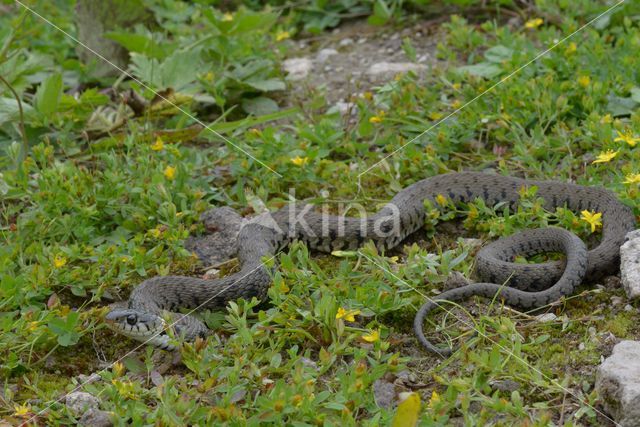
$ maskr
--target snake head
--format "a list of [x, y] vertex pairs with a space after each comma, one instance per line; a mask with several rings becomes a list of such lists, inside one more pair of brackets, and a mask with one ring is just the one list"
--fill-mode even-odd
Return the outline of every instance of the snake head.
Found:
[[105, 323], [111, 329], [130, 338], [167, 350], [171, 350], [175, 348], [170, 342], [170, 338], [166, 330], [168, 324], [161, 316], [133, 309], [113, 308], [105, 317]]

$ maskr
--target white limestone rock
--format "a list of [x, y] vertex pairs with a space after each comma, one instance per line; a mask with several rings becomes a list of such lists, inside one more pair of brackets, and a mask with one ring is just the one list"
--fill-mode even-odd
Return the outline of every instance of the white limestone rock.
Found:
[[614, 347], [611, 355], [599, 366], [596, 378], [596, 388], [605, 409], [614, 419], [618, 424], [624, 427], [640, 427], [640, 342], [627, 340], [619, 343]]
[[425, 71], [428, 67], [422, 64], [410, 63], [400, 63], [384, 62], [384, 61], [373, 64], [368, 68], [367, 73], [371, 79], [386, 78], [391, 78], [397, 74], [409, 72], [409, 71], [418, 72]]
[[287, 79], [291, 81], [297, 81], [306, 78], [309, 74], [313, 67], [313, 62], [311, 59], [302, 57], [303, 58], [292, 58], [288, 59], [283, 62], [283, 67], [284, 71], [288, 74]]
[[620, 247], [621, 261], [621, 281], [629, 299], [639, 298], [640, 294], [640, 229], [628, 233], [626, 237], [626, 242]]

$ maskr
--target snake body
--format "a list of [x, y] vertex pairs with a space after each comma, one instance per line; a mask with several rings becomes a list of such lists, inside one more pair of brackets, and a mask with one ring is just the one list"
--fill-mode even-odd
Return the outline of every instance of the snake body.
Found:
[[[624, 241], [626, 233], [634, 228], [635, 220], [632, 210], [617, 199], [613, 193], [603, 188], [583, 186], [555, 181], [536, 181], [484, 173], [464, 172], [438, 175], [421, 180], [401, 190], [378, 212], [365, 218], [330, 216], [313, 211], [310, 205], [286, 207], [248, 222], [240, 230], [237, 241], [240, 271], [224, 278], [211, 280], [180, 276], [161, 276], [146, 280], [133, 290], [126, 309], [114, 309], [106, 317], [108, 325], [117, 331], [130, 337], [166, 349], [172, 348], [166, 329], [166, 317], [172, 323], [175, 334], [188, 341], [208, 333], [206, 326], [195, 317], [175, 313], [180, 308], [218, 309], [225, 307], [229, 301], [244, 298], [264, 299], [271, 282], [271, 271], [262, 263], [263, 257], [270, 257], [296, 239], [319, 251], [352, 250], [371, 239], [380, 250], [395, 247], [410, 234], [423, 227], [426, 216], [425, 199], [435, 204], [437, 196], [445, 196], [455, 203], [466, 203], [481, 197], [489, 206], [505, 201], [513, 212], [517, 204], [522, 186], [537, 186], [537, 195], [545, 200], [544, 209], [566, 207], [574, 211], [588, 210], [602, 213], [602, 238], [597, 246], [587, 251], [582, 241], [573, 234], [558, 228], [528, 230], [497, 241], [480, 251], [476, 269], [477, 276], [488, 283], [476, 283], [442, 293], [437, 299], [455, 301], [475, 295], [492, 297], [497, 294], [509, 304], [528, 308], [541, 306], [570, 294], [583, 278], [595, 279], [618, 269], [619, 248]], [[516, 264], [512, 262], [515, 255], [527, 255], [549, 251], [567, 253], [567, 262], [550, 262], [539, 264]], [[445, 353], [428, 342], [422, 332], [423, 317], [437, 305], [437, 301], [429, 301], [418, 311], [414, 326], [420, 342], [430, 351]]]

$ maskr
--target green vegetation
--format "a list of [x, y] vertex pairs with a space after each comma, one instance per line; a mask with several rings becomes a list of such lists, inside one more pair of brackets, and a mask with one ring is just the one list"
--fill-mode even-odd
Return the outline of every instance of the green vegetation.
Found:
[[[470, 338], [467, 329], [434, 322], [432, 329], [463, 337], [460, 350], [444, 363], [418, 350], [410, 330], [413, 315], [425, 296], [441, 290], [451, 271], [470, 272], [474, 247], [437, 227], [438, 215], [453, 217], [452, 210], [434, 214], [423, 240], [383, 255], [368, 244], [353, 257], [312, 256], [298, 243], [281, 255], [267, 305], [243, 300], [205, 318], [218, 334], [206, 341], [183, 346], [183, 365], [162, 372], [150, 348], [139, 350], [114, 366], [109, 365], [137, 345], [109, 332], [101, 322], [105, 304], [125, 297], [140, 281], [157, 274], [201, 275], [196, 257], [182, 247], [186, 237], [203, 232], [198, 216], [212, 205], [227, 205], [248, 212], [262, 201], [271, 209], [281, 206], [293, 187], [299, 199], [355, 200], [374, 210], [401, 188], [429, 175], [464, 169], [495, 169], [498, 173], [606, 186], [640, 213], [637, 202], [640, 192], [640, 7], [628, 1], [477, 99], [481, 94], [608, 8], [605, 1], [473, 1], [361, 0], [283, 2], [187, 2], [147, 0], [156, 24], [110, 32], [109, 37], [131, 51], [130, 78], [92, 78], [91, 67], [78, 61], [73, 40], [12, 2], [0, 3], [0, 74], [12, 89], [0, 81], [0, 339], [0, 416], [16, 423], [34, 416], [42, 424], [74, 424], [74, 417], [59, 399], [78, 385], [77, 375], [98, 372], [103, 379], [80, 388], [97, 396], [120, 424], [179, 425], [286, 423], [290, 425], [386, 425], [395, 413], [375, 404], [374, 381], [392, 382], [409, 369], [416, 378], [398, 382], [422, 395], [421, 425], [450, 425], [453, 419], [471, 425], [599, 424], [593, 380], [609, 331], [619, 338], [638, 338], [638, 313], [610, 304], [610, 297], [624, 295], [620, 289], [581, 289], [581, 294], [548, 308], [559, 317], [546, 324], [486, 301], [466, 305], [480, 334]], [[353, 99], [357, 109], [354, 123], [328, 110], [320, 93], [298, 108], [289, 102], [280, 62], [297, 48], [292, 39], [319, 34], [348, 18], [363, 17], [387, 32], [435, 14], [446, 17], [438, 33], [437, 61], [426, 79], [407, 73]], [[556, 222], [590, 237], [590, 224], [571, 211], [543, 212], [533, 193], [528, 193], [519, 212], [510, 215], [479, 202], [463, 207], [465, 234], [483, 238], [509, 234], [518, 228]], [[32, 1], [29, 5], [67, 32], [75, 33], [71, 1]], [[504, 379], [518, 382], [519, 390], [502, 392], [491, 385]], [[139, 96], [139, 112], [125, 105], [122, 96]], [[517, 25], [507, 24], [505, 17], [521, 16]], [[412, 61], [411, 44], [406, 42], [407, 61]], [[224, 135], [226, 142], [201, 124]], [[22, 115], [12, 91], [21, 99]]]

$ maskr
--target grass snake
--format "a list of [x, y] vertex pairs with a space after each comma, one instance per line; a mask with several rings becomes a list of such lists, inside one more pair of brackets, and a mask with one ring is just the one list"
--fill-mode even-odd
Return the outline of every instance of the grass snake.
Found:
[[[497, 295], [508, 304], [524, 308], [540, 307], [572, 293], [575, 287], [585, 278], [592, 280], [618, 270], [619, 249], [627, 233], [635, 227], [635, 218], [631, 209], [618, 200], [612, 192], [603, 188], [583, 186], [555, 181], [536, 181], [485, 173], [464, 172], [438, 175], [421, 180], [401, 190], [378, 212], [365, 218], [324, 215], [313, 210], [311, 205], [285, 207], [275, 212], [259, 216], [243, 225], [237, 237], [237, 255], [241, 265], [239, 272], [220, 279], [212, 280], [181, 276], [158, 276], [144, 281], [132, 291], [126, 308], [115, 308], [107, 314], [106, 321], [111, 328], [127, 336], [164, 349], [174, 348], [167, 331], [169, 323], [173, 325], [173, 333], [186, 341], [209, 334], [208, 328], [196, 317], [177, 313], [177, 309], [222, 309], [232, 300], [255, 297], [264, 300], [271, 282], [271, 271], [262, 262], [263, 257], [270, 257], [296, 239], [304, 242], [312, 249], [326, 252], [355, 249], [370, 239], [381, 249], [393, 248], [409, 235], [423, 227], [426, 215], [425, 200], [434, 201], [441, 194], [455, 203], [466, 203], [481, 197], [490, 207], [504, 201], [513, 212], [517, 204], [522, 186], [537, 186], [537, 195], [545, 200], [544, 208], [550, 210], [563, 206], [575, 212], [586, 210], [602, 213], [602, 237], [599, 244], [588, 251], [580, 239], [568, 231], [554, 227], [527, 230], [496, 241], [486, 246], [477, 254], [475, 273], [482, 283], [474, 283], [444, 292], [422, 306], [415, 317], [414, 328], [419, 340], [427, 350], [446, 356], [451, 350], [438, 348], [425, 339], [422, 329], [424, 316], [443, 301], [455, 301], [478, 295], [491, 298]], [[532, 255], [542, 252], [562, 252], [566, 254], [566, 262], [559, 261], [536, 264], [518, 264], [513, 262], [515, 255]]]

